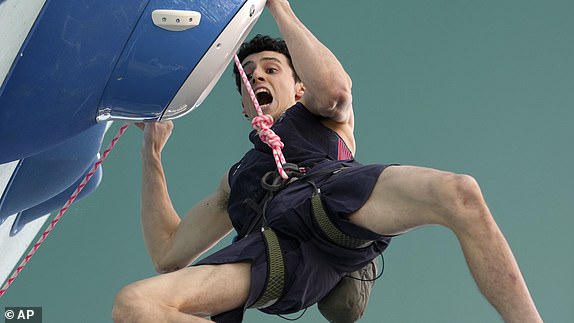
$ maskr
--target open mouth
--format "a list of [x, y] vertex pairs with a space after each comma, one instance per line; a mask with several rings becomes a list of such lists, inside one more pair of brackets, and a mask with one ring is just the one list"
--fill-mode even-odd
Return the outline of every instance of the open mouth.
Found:
[[268, 90], [264, 88], [260, 88], [255, 91], [255, 94], [260, 107], [264, 107], [268, 105], [273, 102], [273, 97], [269, 92]]

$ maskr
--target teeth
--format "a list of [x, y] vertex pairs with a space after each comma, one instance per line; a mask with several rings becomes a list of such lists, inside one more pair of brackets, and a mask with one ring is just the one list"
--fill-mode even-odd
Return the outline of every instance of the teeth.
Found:
[[257, 89], [256, 89], [254, 93], [255, 93], [259, 106], [263, 108], [268, 107], [273, 100], [272, 96], [268, 89], [264, 88], [265, 87], [261, 87]]

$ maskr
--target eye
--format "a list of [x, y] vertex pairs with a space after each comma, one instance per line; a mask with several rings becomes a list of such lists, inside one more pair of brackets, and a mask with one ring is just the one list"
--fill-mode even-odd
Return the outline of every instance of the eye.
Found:
[[244, 67], [244, 71], [246, 76], [248, 80], [251, 80], [253, 77], [254, 71], [255, 71], [253, 67], [249, 65], [248, 65]]
[[267, 68], [266, 71], [268, 74], [273, 74], [277, 72], [279, 70], [276, 68]]

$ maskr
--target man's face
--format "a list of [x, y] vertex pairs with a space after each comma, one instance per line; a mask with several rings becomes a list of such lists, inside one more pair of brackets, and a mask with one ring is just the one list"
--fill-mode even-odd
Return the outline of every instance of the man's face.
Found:
[[[272, 51], [264, 51], [249, 55], [242, 62], [243, 66], [258, 100], [258, 102], [264, 114], [270, 114], [276, 120], [290, 107], [296, 103], [302, 96], [304, 90], [303, 83], [295, 81], [293, 69], [291, 67], [286, 56], [280, 53]], [[250, 119], [258, 115], [244, 83], [241, 88], [242, 98], [242, 102], [245, 112]]]

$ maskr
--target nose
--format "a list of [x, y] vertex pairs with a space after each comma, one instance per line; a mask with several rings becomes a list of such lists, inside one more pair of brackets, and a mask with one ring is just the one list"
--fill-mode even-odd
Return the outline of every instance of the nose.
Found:
[[260, 70], [259, 67], [252, 72], [251, 78], [250, 80], [252, 84], [254, 84], [258, 81], [261, 82], [265, 80], [264, 75]]

